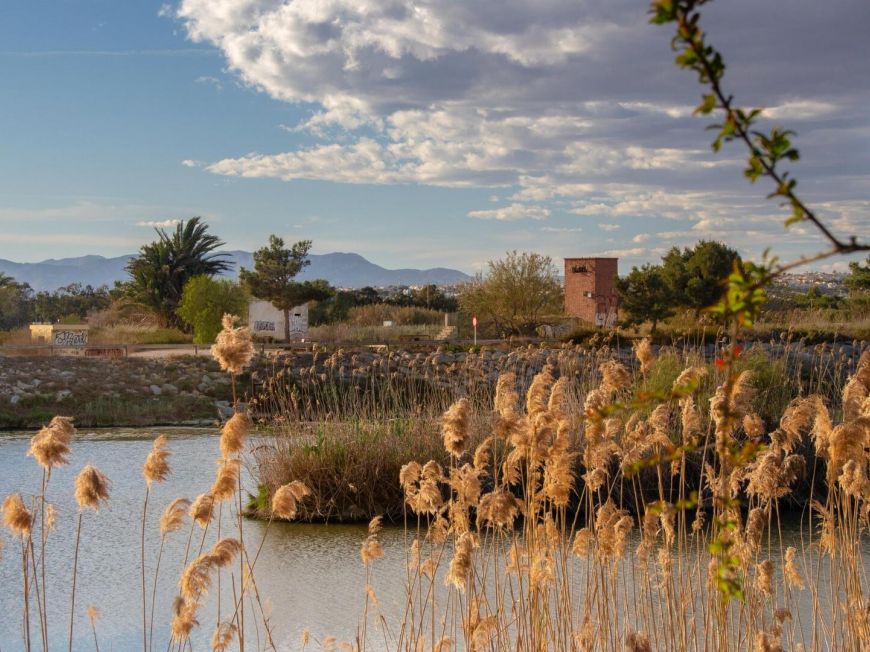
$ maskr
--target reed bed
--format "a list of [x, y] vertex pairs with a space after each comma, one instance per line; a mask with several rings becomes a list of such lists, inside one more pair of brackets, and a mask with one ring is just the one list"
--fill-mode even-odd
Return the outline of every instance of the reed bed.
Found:
[[[709, 374], [703, 366], [683, 369], [668, 396], [645, 415], [627, 395], [632, 381], [629, 371], [616, 361], [601, 365], [599, 386], [586, 394], [580, 415], [572, 404], [568, 381], [546, 369], [535, 377], [522, 402], [512, 373], [500, 377], [494, 400], [492, 435], [475, 447], [468, 446], [468, 402], [460, 400], [442, 418], [442, 434], [450, 465], [424, 460], [409, 462], [401, 471], [409, 532], [407, 609], [393, 642], [396, 649], [596, 650], [864, 650], [870, 645], [866, 570], [860, 547], [868, 525], [868, 437], [870, 433], [870, 352], [865, 352], [834, 407], [815, 394], [796, 398], [769, 429], [754, 410], [751, 371], [733, 370], [712, 392], [708, 425], [696, 403], [700, 381]], [[802, 541], [799, 548], [783, 537], [781, 506], [802, 478], [809, 478], [810, 508], [799, 515]], [[648, 350], [638, 349], [641, 372], [655, 364]], [[432, 586], [442, 574], [450, 590], [445, 600]], [[639, 482], [643, 474], [654, 476], [656, 489], [647, 492]], [[363, 561], [375, 564], [376, 555], [367, 553], [373, 534], [363, 546]], [[701, 465], [689, 465], [689, 455], [699, 453]]]
[[[328, 514], [339, 483], [355, 472], [373, 486], [392, 485], [395, 497], [356, 505], [363, 513], [380, 512], [399, 521], [404, 529], [405, 606], [398, 612], [383, 613], [377, 595], [377, 568], [383, 555], [380, 515], [372, 519], [359, 550], [366, 578], [358, 596], [364, 610], [353, 641], [304, 636], [297, 647], [333, 650], [575, 650], [583, 652], [733, 650], [861, 650], [870, 647], [870, 600], [863, 551], [870, 516], [870, 350], [856, 360], [835, 358], [808, 369], [803, 361], [732, 348], [732, 359], [708, 359], [694, 350], [656, 350], [643, 340], [628, 359], [610, 350], [525, 351], [495, 373], [470, 368], [452, 384], [372, 379], [369, 384], [286, 386], [286, 407], [269, 439], [250, 444], [251, 417], [240, 408], [222, 428], [216, 472], [197, 497], [179, 497], [161, 510], [149, 503], [152, 484], [171, 481], [171, 449], [158, 437], [142, 466], [141, 649], [187, 650], [195, 630], [210, 628], [212, 650], [277, 649], [273, 624], [294, 614], [271, 613], [258, 586], [255, 569], [272, 522]], [[30, 453], [43, 473], [40, 495], [5, 497], [2, 522], [14, 540], [2, 561], [21, 567], [21, 639], [25, 650], [49, 648], [50, 632], [69, 625], [69, 649], [77, 639], [70, 624], [49, 622], [46, 593], [68, 592], [71, 624], [78, 610], [87, 614], [94, 646], [106, 645], [96, 610], [76, 602], [75, 586], [49, 586], [46, 551], [57, 515], [46, 497], [52, 470], [66, 463], [76, 433], [70, 420], [59, 416], [32, 437]], [[98, 537], [92, 522], [111, 497], [111, 482], [88, 464], [73, 487], [78, 506], [75, 546]], [[227, 317], [213, 353], [233, 380], [251, 363], [250, 334]], [[263, 490], [252, 506], [267, 523], [257, 541], [248, 532], [240, 470], [251, 459]], [[173, 605], [170, 632], [157, 633], [153, 622], [156, 603]], [[165, 545], [182, 545], [187, 551], [179, 568], [161, 566]], [[161, 572], [178, 577], [177, 595], [158, 595], [156, 587]], [[201, 622], [205, 602], [217, 603], [215, 621]], [[160, 532], [158, 550], [145, 546], [147, 531]], [[799, 538], [788, 534], [789, 518], [799, 523]], [[74, 564], [72, 577], [93, 571]], [[292, 458], [304, 449], [328, 452]]]

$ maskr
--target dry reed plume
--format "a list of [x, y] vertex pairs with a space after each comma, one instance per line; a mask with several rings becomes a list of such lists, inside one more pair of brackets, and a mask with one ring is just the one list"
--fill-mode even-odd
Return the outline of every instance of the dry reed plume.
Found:
[[223, 329], [217, 336], [211, 351], [213, 356], [218, 362], [223, 370], [231, 374], [241, 374], [249, 364], [254, 354], [250, 330], [246, 327], [236, 327], [235, 323], [238, 319], [235, 315], [224, 314], [222, 321]]
[[[432, 420], [431, 438], [444, 449], [436, 459], [407, 460], [397, 474], [405, 511], [407, 540], [405, 603], [401, 614], [385, 613], [377, 595], [374, 569], [392, 554], [380, 517], [372, 519], [358, 552], [365, 571], [363, 616], [354, 643], [342, 644], [330, 636], [321, 641], [325, 649], [464, 650], [678, 651], [725, 650], [870, 650], [869, 587], [862, 550], [870, 522], [870, 352], [864, 352], [837, 401], [809, 391], [795, 398], [773, 417], [764, 414], [757, 368], [718, 369], [698, 361], [659, 379], [667, 355], [642, 342], [635, 349], [636, 361], [601, 359], [597, 370], [573, 374], [570, 367], [547, 363], [525, 380], [513, 370], [500, 375], [487, 396], [470, 395], [446, 403], [440, 421]], [[194, 501], [176, 497], [151, 524], [147, 502], [153, 484], [170, 481], [168, 440], [158, 436], [142, 468], [145, 486], [142, 526], [143, 651], [157, 647], [153, 627], [163, 546], [176, 532], [186, 549], [169, 626], [170, 648], [184, 650], [199, 624], [207, 600], [218, 603], [217, 616], [208, 623], [212, 650], [252, 647], [251, 633], [265, 632], [258, 647], [270, 649], [275, 643], [254, 573], [268, 525], [257, 548], [246, 547], [240, 473], [252, 420], [240, 410], [220, 430], [218, 469]], [[25, 648], [31, 649], [29, 622], [38, 622], [43, 643], [48, 640], [43, 557], [35, 551], [63, 514], [44, 500], [49, 472], [68, 461], [74, 430], [69, 419], [56, 418], [32, 438], [29, 451], [44, 473], [42, 493], [33, 500], [11, 493], [2, 504], [3, 524], [20, 543]], [[292, 521], [316, 495], [319, 486], [293, 479], [273, 486], [263, 514]], [[101, 508], [109, 498], [108, 479], [88, 464], [70, 489], [79, 507], [76, 552], [84, 513]], [[232, 374], [250, 362], [245, 332], [228, 320], [217, 354]], [[146, 531], [160, 533], [150, 610], [146, 607]], [[788, 534], [781, 514], [794, 504], [812, 506], [801, 518], [799, 537]], [[70, 646], [75, 609], [76, 551], [70, 607]], [[239, 532], [221, 532], [220, 509]], [[98, 648], [96, 611], [86, 612]], [[664, 391], [648, 392], [645, 384], [657, 378]]]

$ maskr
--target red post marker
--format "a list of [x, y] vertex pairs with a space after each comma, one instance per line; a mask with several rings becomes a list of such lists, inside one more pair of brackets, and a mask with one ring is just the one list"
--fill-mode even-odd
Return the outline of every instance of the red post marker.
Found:
[[477, 327], [478, 321], [476, 316], [475, 314], [472, 318], [472, 323], [474, 331], [474, 344], [476, 347], [477, 343]]

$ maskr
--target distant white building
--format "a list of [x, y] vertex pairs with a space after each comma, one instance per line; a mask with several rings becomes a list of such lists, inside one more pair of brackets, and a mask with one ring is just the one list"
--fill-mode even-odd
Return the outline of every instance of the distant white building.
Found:
[[[252, 298], [249, 303], [248, 318], [248, 324], [253, 335], [261, 337], [268, 337], [278, 341], [284, 341], [284, 312], [267, 301]], [[289, 316], [290, 322], [290, 340], [300, 340], [306, 338], [308, 329], [308, 304], [303, 304], [290, 310]]]

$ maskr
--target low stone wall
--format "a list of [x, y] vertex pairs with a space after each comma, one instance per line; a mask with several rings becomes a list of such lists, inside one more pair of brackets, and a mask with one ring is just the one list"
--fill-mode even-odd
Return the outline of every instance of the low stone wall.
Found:
[[[209, 358], [188, 356], [175, 358], [153, 359], [127, 358], [117, 359], [62, 357], [0, 357], [0, 427], [27, 427], [40, 425], [47, 415], [62, 414], [75, 417], [77, 422], [95, 425], [149, 425], [149, 413], [153, 414], [152, 423], [213, 419], [217, 416], [216, 405], [228, 405], [231, 397], [230, 378]], [[118, 418], [124, 423], [111, 423]]]
[[[445, 388], [469, 381], [494, 383], [501, 373], [514, 372], [522, 385], [527, 385], [535, 374], [548, 365], [562, 375], [575, 376], [586, 371], [594, 371], [602, 362], [616, 357], [629, 366], [637, 364], [632, 348], [593, 348], [567, 345], [556, 348], [545, 348], [529, 345], [513, 349], [485, 348], [478, 352], [452, 351], [442, 347], [426, 351], [388, 350], [384, 348], [339, 349], [333, 352], [328, 351], [280, 353], [257, 365], [253, 373], [255, 386], [292, 382], [313, 383], [339, 382], [344, 383], [366, 383], [372, 380], [405, 379], [423, 380]], [[774, 358], [785, 356], [793, 370], [809, 368], [823, 360], [840, 365], [849, 373], [853, 372], [861, 353], [867, 348], [867, 343], [805, 345], [769, 342], [752, 345], [762, 348]], [[715, 345], [707, 344], [700, 351], [709, 363], [722, 352]], [[654, 345], [653, 350], [658, 353], [662, 348]]]
[[101, 359], [46, 357], [22, 358], [0, 358], [0, 397], [14, 405], [23, 400], [38, 398], [61, 402], [85, 393], [92, 397], [94, 393], [112, 398], [161, 396], [161, 395], [197, 397], [204, 396], [217, 398], [225, 396], [230, 382], [227, 374], [221, 372], [212, 360], [191, 357], [156, 360], [128, 358], [111, 360]]
[[[128, 419], [123, 425], [145, 425], [215, 418], [219, 407], [227, 407], [232, 395], [229, 378], [211, 358], [190, 356], [167, 358], [138, 358], [0, 357], [0, 428], [38, 425], [54, 414], [65, 414], [94, 425], [122, 425], [111, 420]], [[415, 351], [365, 347], [331, 351], [267, 353], [256, 360], [251, 372], [239, 380], [239, 397], [257, 396], [271, 384], [365, 383], [374, 380], [421, 380], [442, 388], [468, 382], [494, 383], [499, 374], [509, 371], [516, 373], [522, 386], [546, 365], [551, 365], [561, 375], [573, 376], [596, 369], [599, 364], [615, 355], [630, 365], [636, 364], [631, 349], [591, 349], [578, 346], [543, 348], [531, 345], [514, 349], [486, 348], [478, 352], [452, 351], [443, 347]], [[810, 367], [825, 358], [850, 374], [867, 344], [861, 343], [807, 346], [788, 345], [789, 364]], [[774, 341], [761, 345], [774, 357], [784, 355], [784, 346]], [[715, 345], [707, 345], [702, 352], [709, 361], [718, 354]]]

